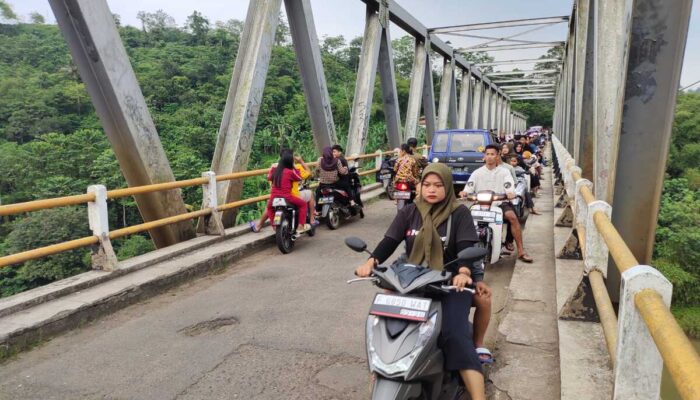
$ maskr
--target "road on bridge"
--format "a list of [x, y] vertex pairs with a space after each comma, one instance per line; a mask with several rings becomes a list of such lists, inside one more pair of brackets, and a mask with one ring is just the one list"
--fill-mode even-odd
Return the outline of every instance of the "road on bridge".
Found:
[[54, 339], [5, 363], [0, 368], [0, 399], [67, 399], [90, 398], [130, 399], [362, 399], [368, 396], [368, 379], [364, 340], [364, 323], [369, 304], [377, 288], [367, 283], [346, 284], [355, 266], [366, 260], [366, 255], [355, 253], [343, 245], [344, 237], [353, 235], [365, 238], [372, 247], [377, 243], [395, 215], [394, 203], [382, 199], [368, 207], [367, 218], [345, 224], [337, 232], [321, 227], [317, 236], [300, 240], [292, 254], [283, 255], [273, 246], [239, 261], [223, 273], [206, 277], [115, 313], [85, 327]]

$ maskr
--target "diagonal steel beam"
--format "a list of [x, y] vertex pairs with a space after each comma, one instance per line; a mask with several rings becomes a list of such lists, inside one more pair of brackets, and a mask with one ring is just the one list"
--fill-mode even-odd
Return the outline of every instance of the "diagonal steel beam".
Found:
[[550, 69], [546, 70], [534, 70], [512, 71], [498, 71], [485, 74], [490, 77], [493, 76], [504, 76], [508, 75], [527, 74], [548, 74], [559, 73], [560, 71], [556, 69]]
[[494, 61], [492, 62], [480, 63], [474, 64], [478, 67], [491, 66], [499, 65], [520, 64], [542, 63], [544, 62], [551, 63], [562, 63], [563, 61], [559, 59], [553, 58], [548, 58], [544, 59], [531, 59], [511, 60]]
[[[174, 181], [174, 176], [125, 49], [122, 43], [111, 12], [105, 0], [51, 0], [50, 4], [62, 33], [65, 37], [81, 77], [86, 86], [98, 116], [118, 161], [122, 172], [129, 186], [137, 186]], [[170, 190], [134, 196], [141, 216], [147, 222], [184, 213], [186, 209], [179, 190]], [[156, 247], [161, 248], [193, 237], [195, 233], [189, 221], [148, 230]]]
[[505, 28], [531, 25], [554, 24], [566, 22], [569, 20], [569, 16], [556, 16], [554, 17], [535, 18], [527, 19], [511, 20], [481, 23], [440, 27], [428, 29], [432, 33], [460, 32], [462, 31], [479, 30]]
[[[493, 81], [493, 83], [499, 85], [505, 83], [509, 83], [528, 82], [537, 81], [541, 83], [557, 82], [556, 81], [557, 79], [553, 77], [549, 78], [539, 78], [536, 77], [532, 78], [528, 78], [510, 79], [499, 81]], [[500, 87], [503, 88], [505, 87]]]
[[459, 48], [455, 50], [456, 52], [465, 53], [488, 51], [494, 51], [515, 50], [519, 49], [542, 48], [559, 47], [564, 45], [564, 42], [558, 41], [552, 42], [545, 42], [529, 44], [516, 44], [500, 45], [479, 47]]
[[516, 85], [506, 86], [502, 87], [502, 89], [507, 90], [511, 89], [530, 88], [554, 87], [556, 85], [552, 83], [553, 84], [543, 84], [523, 85]]

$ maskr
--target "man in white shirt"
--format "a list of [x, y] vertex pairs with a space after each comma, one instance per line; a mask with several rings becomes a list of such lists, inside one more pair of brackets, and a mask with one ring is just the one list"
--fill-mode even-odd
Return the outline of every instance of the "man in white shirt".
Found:
[[[472, 173], [460, 196], [464, 197], [468, 194], [473, 194], [485, 190], [490, 190], [498, 194], [505, 193], [508, 199], [512, 199], [516, 197], [515, 190], [515, 183], [509, 170], [501, 166], [502, 161], [500, 155], [500, 150], [498, 146], [494, 144], [488, 144], [485, 149], [485, 153], [484, 157], [485, 165]], [[515, 240], [520, 260], [529, 263], [534, 261], [525, 251], [523, 246], [521, 226], [510, 202], [505, 201], [500, 204], [504, 214], [504, 219], [508, 221], [511, 232]]]

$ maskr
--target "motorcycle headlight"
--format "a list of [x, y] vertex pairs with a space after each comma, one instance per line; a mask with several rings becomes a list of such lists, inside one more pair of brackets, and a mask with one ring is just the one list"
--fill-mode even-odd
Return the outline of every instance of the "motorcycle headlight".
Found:
[[439, 162], [439, 158], [435, 157], [432, 159], [433, 164], [434, 163], [438, 163]]
[[485, 193], [478, 193], [477, 196], [477, 201], [480, 202], [491, 202], [493, 197], [492, 193], [488, 192], [483, 192]]
[[419, 326], [418, 333], [418, 338], [413, 348], [409, 354], [397, 361], [392, 363], [386, 363], [382, 361], [373, 345], [373, 329], [379, 322], [379, 317], [373, 315], [369, 315], [366, 328], [368, 357], [371, 372], [379, 371], [387, 375], [393, 375], [407, 372], [411, 367], [418, 356], [434, 333], [438, 314], [434, 312], [433, 316]]

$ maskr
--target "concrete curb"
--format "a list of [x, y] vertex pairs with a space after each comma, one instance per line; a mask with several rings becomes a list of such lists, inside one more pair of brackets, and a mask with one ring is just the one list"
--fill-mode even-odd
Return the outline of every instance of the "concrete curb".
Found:
[[[48, 288], [40, 288], [6, 299], [0, 317], [0, 360], [59, 334], [95, 320], [102, 316], [153, 296], [195, 278], [224, 270], [237, 260], [258, 251], [274, 241], [273, 232], [246, 235], [250, 228], [243, 226], [228, 229], [224, 237], [201, 237], [129, 260], [119, 273], [93, 271], [53, 284]], [[374, 185], [367, 185], [363, 198], [367, 204], [380, 197], [385, 191]]]

